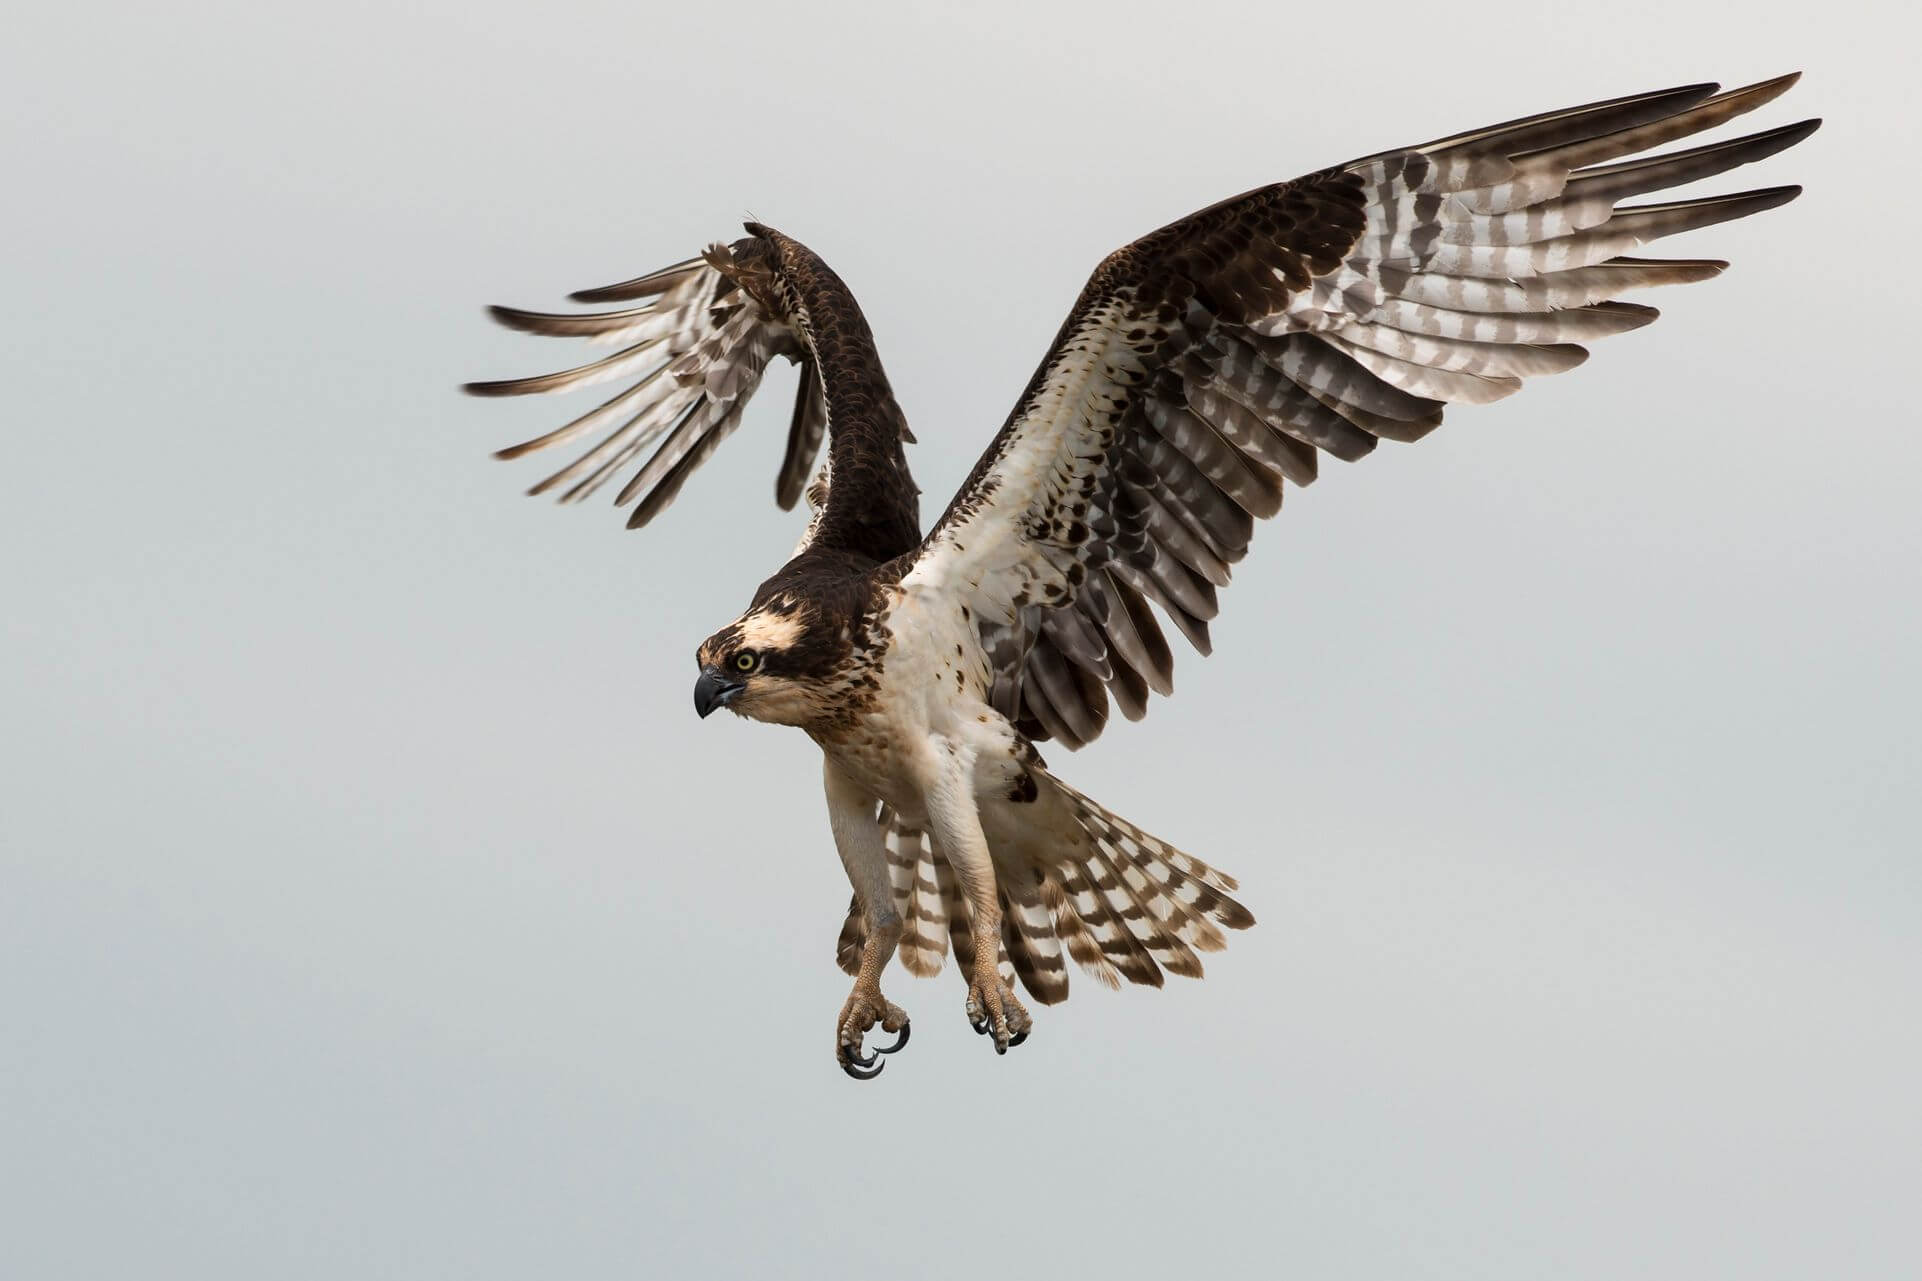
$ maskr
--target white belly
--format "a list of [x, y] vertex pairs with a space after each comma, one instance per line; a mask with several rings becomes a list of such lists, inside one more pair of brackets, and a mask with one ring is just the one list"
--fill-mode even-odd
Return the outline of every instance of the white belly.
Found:
[[1003, 797], [1022, 774], [1023, 745], [1012, 725], [986, 702], [990, 674], [974, 628], [946, 594], [924, 589], [896, 589], [885, 621], [890, 637], [872, 702], [850, 731], [823, 746], [841, 769], [915, 825], [925, 820], [923, 797], [943, 759], [959, 752], [972, 762], [975, 795]]

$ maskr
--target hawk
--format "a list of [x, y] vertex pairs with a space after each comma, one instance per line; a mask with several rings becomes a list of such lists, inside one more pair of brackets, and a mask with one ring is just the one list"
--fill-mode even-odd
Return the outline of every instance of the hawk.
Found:
[[[1322, 454], [1346, 461], [1432, 432], [1447, 405], [1491, 402], [1586, 360], [1584, 343], [1650, 324], [1656, 310], [1617, 299], [1628, 290], [1706, 280], [1724, 261], [1627, 256], [1649, 241], [1777, 207], [1800, 193], [1792, 186], [1650, 203], [1621, 203], [1761, 160], [1808, 137], [1819, 120], [1644, 157], [1769, 102], [1793, 85], [1793, 75], [1726, 92], [1702, 83], [1559, 110], [1370, 156], [1230, 197], [1122, 247], [1099, 263], [1011, 414], [942, 514], [924, 530], [904, 448], [913, 439], [853, 294], [815, 252], [773, 228], [750, 221], [745, 237], [648, 275], [572, 295], [578, 303], [638, 305], [570, 315], [492, 308], [506, 327], [613, 346], [613, 354], [556, 374], [468, 385], [477, 396], [525, 395], [621, 384], [600, 406], [500, 457], [591, 441], [582, 455], [532, 488], [580, 501], [629, 471], [614, 498], [645, 526], [735, 429], [770, 360], [785, 356], [801, 373], [774, 496], [783, 509], [805, 496], [811, 517], [796, 549], [736, 618], [698, 645], [694, 707], [802, 728], [822, 749], [831, 834], [853, 891], [837, 954], [855, 983], [834, 1024], [836, 1061], [852, 1077], [871, 1078], [910, 1037], [909, 1015], [881, 993], [880, 974], [893, 955], [914, 975], [934, 975], [951, 949], [966, 984], [966, 1017], [1003, 1054], [1034, 1026], [1016, 986], [1042, 1005], [1067, 997], [1068, 959], [1110, 986], [1202, 974], [1201, 956], [1254, 922], [1229, 875], [1127, 822], [1052, 773], [1035, 744], [1078, 748], [1102, 733], [1112, 704], [1131, 720], [1172, 691], [1173, 655], [1163, 620], [1205, 656], [1219, 593], [1248, 549], [1254, 520], [1276, 514], [1288, 486], [1313, 482]], [[863, 1048], [877, 1023], [893, 1045]]]

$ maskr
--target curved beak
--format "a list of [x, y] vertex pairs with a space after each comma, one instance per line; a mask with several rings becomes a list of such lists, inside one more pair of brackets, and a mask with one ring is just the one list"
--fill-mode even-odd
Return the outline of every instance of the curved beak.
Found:
[[739, 697], [745, 687], [744, 682], [731, 677], [712, 665], [702, 668], [694, 689], [694, 705], [699, 717], [705, 718], [715, 710], [726, 706]]

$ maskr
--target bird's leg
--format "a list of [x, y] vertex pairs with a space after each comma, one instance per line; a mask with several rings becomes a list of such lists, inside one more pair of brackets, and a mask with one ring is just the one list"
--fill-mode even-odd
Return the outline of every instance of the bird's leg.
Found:
[[974, 945], [974, 961], [965, 1010], [970, 1023], [979, 1034], [991, 1034], [998, 1055], [1026, 1040], [1032, 1028], [1032, 1017], [1000, 976], [998, 961], [1001, 920], [998, 889], [989, 848], [982, 829], [972, 785], [974, 756], [971, 750], [943, 744], [927, 799], [931, 832], [938, 851], [954, 871], [967, 902]]
[[[837, 846], [861, 910], [865, 929], [856, 980], [836, 1022], [836, 1059], [847, 1074], [861, 1080], [878, 1075], [883, 1067], [876, 1054], [896, 1052], [907, 1044], [910, 1024], [906, 1012], [883, 997], [878, 977], [894, 953], [902, 928], [887, 870], [885, 836], [877, 817], [878, 801], [857, 786], [829, 761], [826, 765], [826, 788], [831, 825]], [[878, 1022], [887, 1032], [898, 1033], [894, 1044], [864, 1055], [862, 1037]]]
[[[886, 999], [879, 987], [879, 974], [893, 953], [901, 931], [901, 917], [889, 909], [886, 921], [877, 921], [871, 913], [867, 917], [867, 935], [863, 942], [857, 978], [837, 1020], [836, 1045], [837, 1060], [848, 1074], [863, 1080], [879, 1074], [882, 1067], [877, 1055], [893, 1053], [907, 1044], [910, 1024], [906, 1012]], [[894, 1044], [863, 1054], [862, 1038], [878, 1021], [885, 1031], [897, 1033]]]
[[965, 1009], [970, 1024], [978, 1034], [992, 1035], [997, 1054], [1005, 1054], [1008, 1048], [1022, 1044], [1032, 1030], [1032, 1017], [1002, 978], [998, 963], [1001, 922], [998, 902], [991, 884], [985, 901], [971, 888], [965, 889], [971, 911], [975, 956]]

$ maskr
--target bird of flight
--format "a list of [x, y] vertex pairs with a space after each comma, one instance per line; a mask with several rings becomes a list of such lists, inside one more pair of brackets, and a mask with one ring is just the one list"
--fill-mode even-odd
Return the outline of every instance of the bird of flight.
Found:
[[[834, 1024], [837, 1062], [863, 1080], [909, 1040], [909, 1016], [879, 986], [891, 955], [917, 976], [938, 972], [950, 947], [967, 986], [966, 1017], [1002, 1053], [1027, 1039], [1033, 1022], [1014, 985], [1045, 1005], [1068, 995], [1067, 955], [1104, 982], [1161, 985], [1163, 972], [1200, 977], [1200, 957], [1254, 922], [1229, 876], [1141, 830], [1070, 787], [1043, 763], [1036, 741], [1078, 748], [1103, 731], [1111, 700], [1131, 720], [1172, 689], [1172, 656], [1161, 618], [1205, 655], [1219, 590], [1248, 549], [1254, 520], [1277, 513], [1287, 486], [1312, 482], [1322, 453], [1347, 461], [1435, 429], [1447, 404], [1489, 402], [1586, 360], [1584, 342], [1644, 326], [1658, 313], [1618, 294], [1716, 276], [1725, 262], [1627, 256], [1646, 242], [1785, 204], [1797, 186], [1663, 202], [1619, 204], [1767, 157], [1808, 137], [1818, 120], [1631, 160], [1768, 103], [1793, 85], [1794, 75], [1723, 93], [1703, 83], [1550, 112], [1356, 160], [1214, 203], [1113, 253], [1098, 265], [1007, 421], [939, 518], [924, 530], [903, 446], [913, 440], [853, 294], [813, 251], [766, 225], [677, 265], [572, 298], [640, 306], [576, 315], [492, 309], [507, 327], [617, 346], [613, 355], [557, 374], [468, 385], [481, 396], [561, 392], [614, 380], [626, 385], [597, 408], [501, 457], [592, 439], [592, 448], [532, 489], [582, 500], [654, 450], [615, 494], [637, 528], [659, 513], [730, 433], [773, 356], [799, 364], [800, 380], [775, 493], [784, 510], [805, 494], [812, 515], [798, 546], [738, 616], [699, 645], [694, 707], [803, 728], [822, 749], [831, 834], [854, 891], [837, 958], [856, 981]], [[896, 1041], [867, 1053], [862, 1041], [877, 1024]]]

